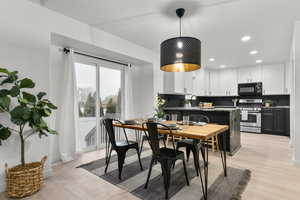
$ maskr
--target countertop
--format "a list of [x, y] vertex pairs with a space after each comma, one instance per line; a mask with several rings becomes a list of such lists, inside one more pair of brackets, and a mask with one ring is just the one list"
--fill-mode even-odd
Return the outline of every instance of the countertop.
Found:
[[275, 106], [265, 107], [266, 106], [262, 107], [267, 109], [268, 108], [290, 108], [290, 106]]
[[214, 111], [229, 112], [239, 110], [239, 108], [229, 107], [218, 107], [207, 109], [202, 108], [198, 107], [167, 107], [163, 109], [168, 110], [176, 110], [180, 111], [183, 110], [190, 111], [188, 110], [193, 111]]

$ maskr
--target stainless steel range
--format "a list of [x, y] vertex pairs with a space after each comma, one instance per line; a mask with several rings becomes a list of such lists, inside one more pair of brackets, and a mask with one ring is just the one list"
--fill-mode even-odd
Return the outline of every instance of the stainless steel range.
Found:
[[240, 99], [238, 108], [239, 107], [241, 111], [240, 131], [245, 132], [261, 133], [261, 112], [263, 100], [261, 99]]

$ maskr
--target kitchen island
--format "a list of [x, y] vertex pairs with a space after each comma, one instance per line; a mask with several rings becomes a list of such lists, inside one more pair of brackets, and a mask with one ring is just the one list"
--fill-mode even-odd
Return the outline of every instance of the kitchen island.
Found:
[[[241, 146], [240, 125], [240, 110], [237, 108], [232, 108], [228, 107], [224, 108], [219, 107], [217, 108], [213, 108], [205, 109], [197, 107], [165, 107], [164, 110], [168, 117], [172, 114], [177, 114], [178, 118], [178, 120], [182, 120], [182, 116], [187, 115], [191, 116], [190, 117], [191, 122], [195, 116], [199, 115], [203, 115], [207, 116], [210, 120], [210, 123], [216, 123], [222, 125], [227, 125], [229, 126], [229, 130], [227, 131], [226, 138], [227, 147], [226, 151], [229, 152], [229, 155], [232, 155], [238, 151]], [[219, 138], [219, 142], [222, 143], [221, 138]]]

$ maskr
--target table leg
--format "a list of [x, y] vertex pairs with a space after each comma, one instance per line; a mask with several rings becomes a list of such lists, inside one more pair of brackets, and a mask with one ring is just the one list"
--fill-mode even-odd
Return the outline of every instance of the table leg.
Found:
[[203, 145], [200, 150], [201, 150], [201, 154], [203, 159], [204, 165], [204, 182], [202, 178], [201, 171], [200, 173], [200, 177], [201, 183], [203, 186], [203, 181], [204, 183], [204, 187], [202, 187], [203, 192], [203, 196], [204, 200], [207, 200], [208, 190], [208, 145], [206, 141], [205, 141]]
[[[220, 151], [221, 158], [224, 172], [224, 175], [226, 178], [227, 174], [227, 167], [226, 152], [226, 148], [227, 150], [226, 143], [226, 133], [224, 133], [226, 132], [222, 133], [222, 151]], [[219, 147], [221, 150], [220, 145], [221, 145], [219, 142]]]

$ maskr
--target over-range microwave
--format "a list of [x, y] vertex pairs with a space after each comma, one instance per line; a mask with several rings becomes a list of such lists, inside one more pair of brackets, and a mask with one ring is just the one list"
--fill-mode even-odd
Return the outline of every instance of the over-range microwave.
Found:
[[256, 82], [254, 83], [244, 83], [238, 84], [238, 95], [241, 96], [262, 96], [263, 86], [262, 87], [262, 82]]

